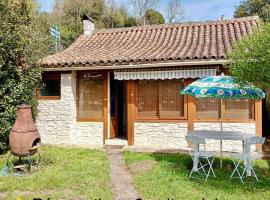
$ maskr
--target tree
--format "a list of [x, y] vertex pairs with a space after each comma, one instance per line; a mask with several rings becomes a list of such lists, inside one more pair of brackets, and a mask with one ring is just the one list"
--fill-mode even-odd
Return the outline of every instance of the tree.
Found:
[[270, 1], [268, 0], [243, 0], [238, 7], [236, 7], [234, 14], [235, 17], [241, 17], [257, 15], [264, 21], [270, 21]]
[[117, 8], [119, 7], [116, 7], [115, 12], [114, 19], [114, 23], [116, 28], [124, 27], [126, 22], [127, 17], [128, 19], [128, 14], [125, 7], [121, 6], [122, 7]]
[[38, 31], [41, 36], [43, 40], [46, 44], [46, 49], [45, 55], [47, 55], [55, 52], [55, 47], [54, 42], [50, 34], [51, 23], [50, 22], [50, 14], [45, 12], [38, 13], [38, 11], [35, 15], [35, 26], [38, 27]]
[[114, 24], [115, 12], [115, 6], [116, 8], [115, 3], [115, 1], [113, 0], [108, 0], [107, 4], [110, 4], [106, 7], [108, 7], [107, 10], [108, 10], [107, 13], [108, 17], [107, 22], [110, 23], [111, 28], [114, 28]]
[[81, 20], [83, 15], [87, 15], [94, 19], [96, 23], [95, 24], [97, 28], [104, 28], [105, 26], [103, 20], [103, 16], [105, 8], [105, 0], [57, 0], [51, 16], [50, 23], [51, 21], [50, 27], [53, 23], [60, 27], [61, 37], [61, 43], [64, 48], [68, 47], [74, 40], [78, 38], [81, 33], [83, 32], [83, 28]]
[[135, 18], [133, 17], [129, 17], [125, 19], [124, 27], [128, 27], [137, 26], [137, 23]]
[[16, 117], [16, 106], [24, 101], [32, 106], [33, 114], [36, 114], [37, 101], [35, 92], [41, 81], [41, 72], [40, 67], [37, 61], [43, 56], [46, 51], [45, 43], [43, 35], [39, 30], [36, 19], [36, 11], [31, 9], [30, 0], [0, 0], [0, 49], [0, 128], [0, 153], [2, 153], [8, 149], [8, 135]]
[[165, 11], [168, 22], [169, 23], [176, 23], [182, 21], [184, 17], [184, 10], [182, 6], [181, 5], [180, 0], [168, 0], [168, 1], [167, 5], [165, 9], [166, 9]]
[[256, 30], [250, 37], [246, 37], [241, 40], [235, 44], [233, 51], [229, 54], [229, 58], [232, 60], [232, 64], [230, 66], [230, 70], [231, 74], [237, 78], [240, 82], [249, 82], [263, 89], [270, 88], [270, 28], [270, 23], [262, 25], [261, 24], [261, 28]]
[[61, 50], [67, 47], [79, 37], [83, 32], [83, 28], [81, 20], [83, 15], [86, 15], [92, 18], [95, 22], [95, 26], [97, 29], [102, 28], [117, 28], [121, 27], [130, 26], [129, 23], [131, 22], [128, 15], [127, 10], [124, 6], [117, 6], [114, 0], [57, 0], [53, 11], [48, 19], [49, 27], [55, 24], [59, 26], [61, 34], [60, 46], [60, 50]]
[[116, 28], [125, 27], [129, 25], [126, 25], [126, 22], [129, 17], [127, 11], [126, 7], [122, 5], [123, 6], [118, 7], [115, 5], [114, 0], [110, 0], [109, 4], [107, 5], [106, 6], [105, 13], [103, 19], [104, 23], [106, 28]]
[[147, 10], [155, 8], [160, 2], [159, 0], [130, 0], [131, 3], [135, 13], [135, 16], [137, 20], [137, 24], [144, 25], [146, 24], [146, 12]]
[[165, 22], [165, 20], [162, 14], [157, 11], [153, 9], [150, 9], [146, 11], [145, 16], [146, 23], [150, 25], [159, 24], [164, 24]]

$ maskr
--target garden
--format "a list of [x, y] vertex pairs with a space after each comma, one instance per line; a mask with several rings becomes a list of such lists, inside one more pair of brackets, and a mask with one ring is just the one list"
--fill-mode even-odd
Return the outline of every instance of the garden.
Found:
[[[129, 151], [124, 151], [123, 155], [125, 164], [132, 176], [134, 186], [143, 199], [223, 199], [269, 199], [270, 193], [269, 189], [270, 181], [270, 176], [269, 161], [265, 160], [256, 160], [254, 167], [260, 180], [258, 183], [254, 178], [249, 178], [242, 184], [239, 179], [233, 179], [228, 181], [233, 169], [233, 162], [229, 159], [224, 159], [223, 168], [219, 168], [219, 160], [217, 157], [213, 167], [217, 177], [210, 177], [205, 184], [203, 176], [198, 175], [197, 178], [202, 179], [187, 179], [193, 164], [190, 156], [186, 154], [170, 153], [171, 154], [159, 153], [140, 153]], [[42, 160], [38, 168], [34, 168], [29, 172], [0, 177], [0, 199], [15, 199], [19, 197], [23, 199], [39, 198], [44, 199], [103, 199], [108, 200], [113, 199], [112, 192], [110, 186], [110, 169], [108, 159], [105, 151], [81, 148], [43, 146], [40, 150]], [[3, 166], [7, 160], [9, 153], [0, 156], [0, 165]], [[18, 159], [14, 157], [11, 157], [11, 163]], [[9, 165], [10, 169], [14, 166]]]
[[[94, 199], [98, 198], [105, 199], [112, 199], [112, 195], [109, 183], [109, 163], [105, 151], [79, 148], [67, 148], [44, 146], [39, 150], [41, 155], [41, 161], [38, 168], [32, 169], [31, 172], [17, 174], [0, 177], [0, 199], [13, 200], [19, 197], [22, 199], [31, 199], [35, 198], [48, 199], [48, 198], [55, 199]], [[0, 156], [0, 166], [2, 167], [7, 160], [9, 153]], [[11, 157], [10, 160], [14, 162], [19, 158]], [[11, 164], [9, 167], [12, 168]]]
[[260, 179], [259, 183], [253, 178], [248, 178], [243, 185], [239, 179], [232, 179], [229, 183], [229, 178], [233, 170], [233, 162], [229, 159], [223, 160], [223, 168], [220, 170], [219, 163], [219, 159], [216, 158], [214, 164], [214, 170], [217, 177], [209, 177], [208, 181], [205, 184], [203, 175], [196, 178], [200, 178], [203, 180], [193, 179], [188, 179], [189, 174], [193, 164], [190, 156], [185, 154], [173, 154], [151, 153], [138, 153], [125, 150], [124, 155], [125, 162], [133, 177], [133, 182], [136, 188], [141, 195], [143, 199], [153, 200], [160, 199], [217, 199], [228, 200], [239, 199], [237, 200], [248, 199], [269, 199], [270, 195], [269, 187], [270, 183], [270, 178], [269, 161], [263, 160], [257, 160], [255, 164], [255, 169]]

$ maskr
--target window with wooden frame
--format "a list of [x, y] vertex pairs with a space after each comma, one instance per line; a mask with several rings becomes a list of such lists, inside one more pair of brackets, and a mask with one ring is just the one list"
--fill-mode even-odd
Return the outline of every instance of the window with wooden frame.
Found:
[[238, 100], [226, 100], [225, 103], [225, 109], [224, 116], [225, 120], [241, 120], [245, 121], [254, 120], [255, 104], [254, 100], [242, 99]]
[[159, 88], [158, 81], [154, 80], [139, 80], [138, 83], [138, 117], [145, 118], [158, 118], [158, 110], [159, 104], [158, 100], [159, 96], [158, 89]]
[[243, 99], [237, 100], [224, 100], [209, 98], [198, 98], [200, 99], [196, 99], [196, 119], [199, 121], [244, 121], [242, 122], [250, 121], [254, 121], [255, 104], [254, 100], [247, 100]]
[[104, 94], [104, 78], [103, 74], [91, 72], [80, 72], [82, 73], [78, 73], [77, 90], [77, 119], [79, 120], [88, 121], [92, 121], [100, 120], [100, 122], [103, 118], [103, 114]]
[[184, 80], [174, 79], [172, 80], [139, 80], [137, 86], [137, 104], [138, 108], [137, 117], [139, 119], [162, 119], [166, 120], [175, 119], [185, 119], [185, 96], [180, 94], [180, 90], [184, 88]]
[[38, 91], [38, 97], [39, 99], [50, 100], [56, 100], [61, 98], [61, 74], [58, 72], [44, 72], [42, 75], [42, 81], [43, 85]]
[[196, 99], [196, 118], [199, 120], [215, 120], [220, 118], [221, 114], [221, 102], [219, 99], [209, 98], [200, 98]]

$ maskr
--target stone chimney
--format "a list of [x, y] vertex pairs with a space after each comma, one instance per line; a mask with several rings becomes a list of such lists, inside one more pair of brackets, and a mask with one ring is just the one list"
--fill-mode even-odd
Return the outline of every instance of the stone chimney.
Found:
[[93, 34], [95, 30], [95, 24], [94, 20], [87, 16], [88, 15], [83, 15], [83, 16], [82, 20], [83, 24], [84, 35], [90, 36], [93, 35]]

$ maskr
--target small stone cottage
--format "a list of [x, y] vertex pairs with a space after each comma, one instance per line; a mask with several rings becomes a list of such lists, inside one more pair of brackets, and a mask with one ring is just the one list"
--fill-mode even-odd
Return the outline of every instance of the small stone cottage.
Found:
[[[94, 21], [85, 16], [83, 20], [84, 32], [72, 45], [63, 51], [46, 57], [42, 60], [44, 88], [39, 91], [39, 112], [37, 123], [43, 143], [86, 146], [108, 144], [114, 138], [118, 138], [130, 145], [155, 148], [186, 148], [185, 136], [189, 130], [219, 130], [219, 123], [223, 121], [223, 130], [233, 130], [262, 135], [262, 105], [261, 101], [248, 100], [226, 101], [214, 99], [195, 99], [191, 97], [180, 95], [180, 90], [196, 79], [228, 72], [227, 67], [227, 53], [232, 49], [235, 42], [245, 36], [252, 34], [253, 30], [258, 27], [259, 17], [251, 17], [228, 20], [134, 27], [103, 30], [95, 30]], [[237, 141], [223, 141], [224, 149], [228, 151], [238, 151], [242, 147]], [[219, 141], [212, 141], [212, 149], [219, 149]]]

